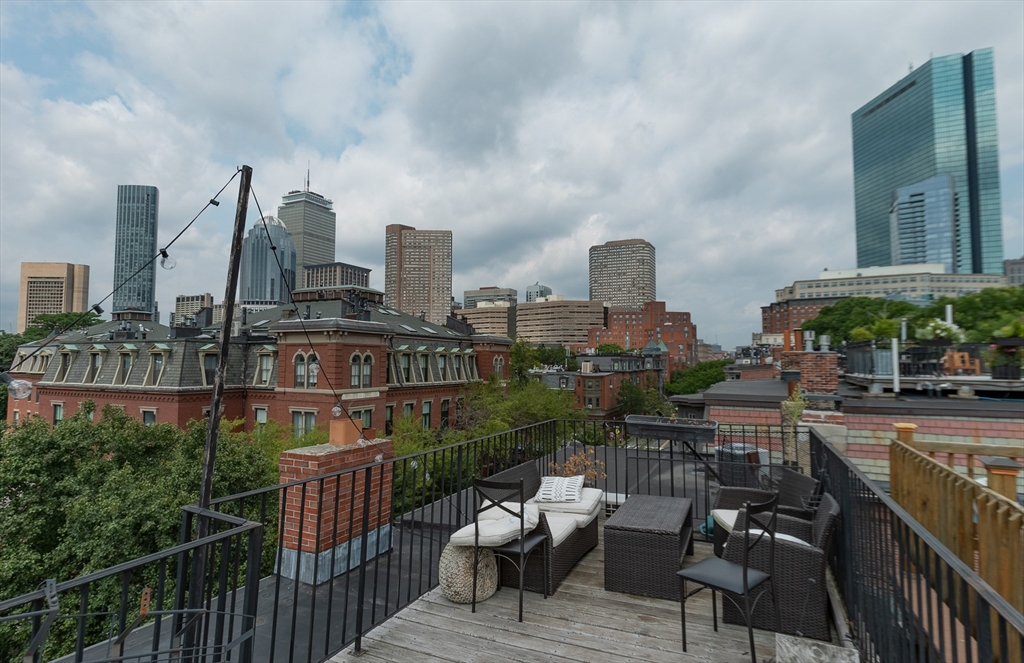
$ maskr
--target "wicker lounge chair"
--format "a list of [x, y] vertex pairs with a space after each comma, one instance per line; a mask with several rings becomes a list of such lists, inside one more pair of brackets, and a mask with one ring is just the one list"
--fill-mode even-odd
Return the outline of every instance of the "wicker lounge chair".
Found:
[[[817, 480], [788, 468], [772, 467], [771, 477], [778, 493], [779, 514], [809, 520], [813, 517], [814, 511], [808, 508], [809, 498], [813, 498], [819, 493], [820, 485]], [[713, 538], [715, 555], [721, 557], [723, 547], [732, 530], [731, 521], [735, 513], [723, 514], [722, 511], [737, 511], [747, 502], [757, 503], [769, 500], [774, 495], [772, 491], [740, 487], [720, 487], [714, 504], [712, 515], [716, 517]]]
[[[839, 514], [838, 504], [832, 496], [825, 493], [812, 521], [780, 515], [778, 521], [773, 575], [777, 594], [782, 633], [823, 640], [829, 640], [828, 603], [825, 575], [829, 546]], [[729, 536], [723, 559], [738, 563], [741, 559], [744, 538], [742, 530], [746, 528], [746, 514], [741, 508], [733, 533]], [[775, 630], [775, 616], [767, 605], [757, 605], [753, 615], [753, 627]], [[757, 545], [750, 552], [750, 566], [767, 572], [769, 561], [767, 546]], [[743, 624], [743, 615], [725, 601], [723, 613], [725, 622]], [[798, 543], [785, 539], [784, 534], [810, 543]]]

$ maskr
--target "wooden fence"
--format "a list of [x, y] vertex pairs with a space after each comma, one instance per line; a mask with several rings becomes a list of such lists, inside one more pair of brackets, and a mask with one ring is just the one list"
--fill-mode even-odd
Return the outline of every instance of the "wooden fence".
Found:
[[[1019, 612], [1024, 613], [1024, 508], [1017, 503], [983, 486], [973, 479], [894, 439], [890, 445], [890, 477], [892, 498], [969, 566]], [[973, 455], [990, 455], [988, 445], [956, 445], [957, 449], [948, 448], [935, 450], [947, 454], [951, 464], [955, 454], [974, 451], [968, 458], [968, 468], [973, 467]], [[930, 443], [915, 442], [915, 446], [924, 447]]]

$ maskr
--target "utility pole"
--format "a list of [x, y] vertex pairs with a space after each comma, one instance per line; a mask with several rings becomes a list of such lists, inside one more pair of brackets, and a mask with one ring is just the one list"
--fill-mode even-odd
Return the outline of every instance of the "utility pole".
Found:
[[[235, 305], [243, 236], [246, 220], [252, 173], [251, 167], [242, 165], [238, 199], [231, 246], [227, 281], [224, 301], [225, 307], [221, 330], [218, 362], [213, 387], [198, 506], [204, 511], [209, 509], [212, 496], [213, 475], [225, 382], [227, 370], [229, 346], [233, 321], [233, 310]], [[200, 546], [194, 550], [188, 605], [192, 609], [199, 609], [203, 595], [203, 582], [206, 575], [206, 564], [210, 546]], [[201, 512], [197, 521], [196, 540], [201, 540], [208, 535], [210, 527], [209, 516]], [[198, 632], [194, 630], [185, 636], [188, 642], [198, 636]]]

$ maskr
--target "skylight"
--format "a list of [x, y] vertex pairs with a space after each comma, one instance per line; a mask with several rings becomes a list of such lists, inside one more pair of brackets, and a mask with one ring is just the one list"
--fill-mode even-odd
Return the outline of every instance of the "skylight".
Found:
[[411, 332], [415, 332], [417, 330], [413, 327], [405, 324], [400, 324], [400, 328], [401, 327]]
[[437, 334], [438, 333], [437, 331], [427, 327], [422, 327], [422, 329], [428, 332], [433, 334]]

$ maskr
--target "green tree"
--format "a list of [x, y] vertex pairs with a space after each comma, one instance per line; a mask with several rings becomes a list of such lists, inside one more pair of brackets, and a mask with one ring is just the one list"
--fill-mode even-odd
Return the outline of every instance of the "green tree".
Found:
[[36, 340], [47, 337], [56, 329], [62, 332], [77, 329], [84, 329], [103, 322], [102, 318], [91, 311], [86, 312], [51, 314], [41, 314], [36, 316], [28, 325], [23, 333], [24, 342]]
[[599, 344], [596, 350], [598, 355], [622, 354], [626, 351], [619, 344], [611, 343]]
[[618, 398], [617, 403], [620, 408], [620, 414], [624, 416], [632, 414], [644, 414], [646, 401], [644, 391], [630, 380], [623, 380], [619, 388]]
[[912, 303], [865, 297], [851, 297], [840, 301], [831, 306], [824, 307], [815, 319], [803, 323], [803, 329], [814, 331], [819, 335], [829, 335], [834, 346], [853, 339], [851, 334], [854, 329], [860, 327], [870, 329], [880, 320], [895, 320], [898, 326], [901, 317], [913, 318], [919, 310]]
[[714, 384], [725, 380], [724, 367], [732, 363], [731, 359], [707, 362], [702, 362], [688, 369], [673, 372], [671, 381], [665, 387], [665, 391], [670, 394], [695, 394], [705, 390]]
[[922, 327], [931, 319], [945, 320], [945, 306], [950, 303], [953, 307], [953, 322], [965, 331], [967, 342], [982, 343], [989, 341], [996, 330], [1024, 316], [1024, 285], [1001, 288], [990, 288], [956, 298], [943, 297], [916, 312], [911, 329]]
[[510, 349], [509, 360], [509, 377], [513, 384], [522, 385], [527, 383], [530, 379], [529, 372], [537, 363], [537, 358], [536, 351], [528, 341], [522, 337], [518, 337]]

